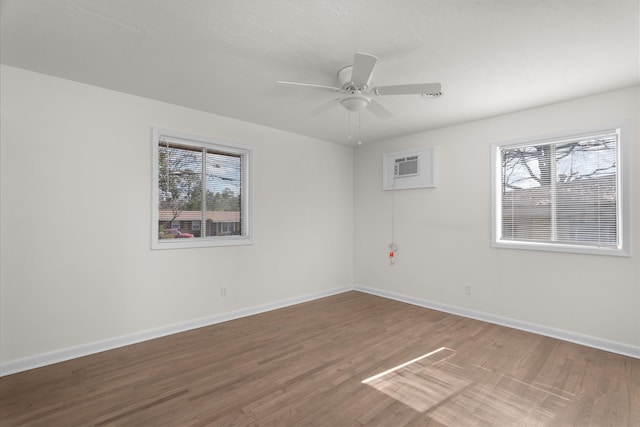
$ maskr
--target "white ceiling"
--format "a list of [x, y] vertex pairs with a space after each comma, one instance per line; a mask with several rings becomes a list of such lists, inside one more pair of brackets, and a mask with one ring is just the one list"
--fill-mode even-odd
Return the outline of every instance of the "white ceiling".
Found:
[[[1, 30], [0, 58], [1, 63], [171, 103], [335, 142], [353, 145], [359, 137], [364, 143], [422, 131], [611, 90], [640, 84], [640, 0], [187, 0], [0, 0]], [[337, 86], [336, 72], [342, 67], [352, 63], [354, 52], [367, 52], [379, 57], [372, 79], [373, 86], [441, 81], [444, 96], [434, 99], [405, 95], [376, 98], [395, 116], [382, 121], [365, 110], [360, 116], [360, 134], [357, 113], [350, 114], [339, 105], [318, 114], [309, 112], [337, 96], [333, 93], [310, 89], [276, 86], [275, 81], [282, 80]]]

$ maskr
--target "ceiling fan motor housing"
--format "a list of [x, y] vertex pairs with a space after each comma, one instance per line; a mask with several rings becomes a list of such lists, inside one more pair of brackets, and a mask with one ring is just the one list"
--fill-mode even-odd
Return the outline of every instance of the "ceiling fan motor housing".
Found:
[[362, 91], [366, 91], [368, 87], [368, 81], [364, 84], [357, 85], [352, 81], [353, 65], [349, 65], [339, 69], [337, 77], [342, 89], [350, 91], [350, 95], [343, 97], [340, 101], [341, 105], [348, 110], [356, 112], [364, 109], [370, 104], [370, 98], [362, 95]]
[[364, 91], [368, 88], [369, 80], [364, 84], [356, 85], [352, 80], [353, 65], [349, 65], [342, 68], [338, 71], [337, 77], [341, 87], [345, 90], [351, 90], [349, 91], [357, 90]]

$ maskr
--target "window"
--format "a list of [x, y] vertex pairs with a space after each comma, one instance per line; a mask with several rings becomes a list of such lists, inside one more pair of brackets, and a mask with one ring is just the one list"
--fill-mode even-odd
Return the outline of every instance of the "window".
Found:
[[160, 129], [153, 129], [153, 178], [152, 229], [152, 248], [159, 249], [250, 244], [250, 202], [249, 193], [250, 185], [251, 147], [186, 135]]
[[500, 247], [618, 255], [628, 255], [623, 232], [623, 198], [621, 172], [621, 129], [616, 129], [569, 138], [505, 145], [493, 146], [493, 246]]

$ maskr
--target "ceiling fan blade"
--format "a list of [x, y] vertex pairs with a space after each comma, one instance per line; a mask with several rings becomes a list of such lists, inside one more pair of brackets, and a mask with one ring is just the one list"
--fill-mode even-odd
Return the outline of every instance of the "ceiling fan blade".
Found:
[[283, 86], [294, 86], [325, 90], [336, 92], [345, 92], [344, 89], [328, 86], [313, 84], [302, 83], [283, 81], [277, 81], [276, 84]]
[[379, 103], [376, 101], [372, 99], [369, 103], [367, 107], [368, 110], [376, 116], [381, 119], [387, 119], [393, 116], [393, 114]]
[[354, 60], [351, 78], [351, 81], [357, 85], [368, 85], [371, 78], [372, 72], [378, 58], [376, 56], [364, 53], [356, 53], [354, 56]]
[[375, 87], [371, 89], [371, 92], [376, 95], [394, 95], [417, 94], [437, 94], [441, 92], [441, 83], [423, 83], [421, 84], [410, 84]]
[[319, 114], [331, 108], [336, 105], [340, 102], [340, 98], [336, 98], [329, 101], [310, 111], [309, 114], [314, 115]]

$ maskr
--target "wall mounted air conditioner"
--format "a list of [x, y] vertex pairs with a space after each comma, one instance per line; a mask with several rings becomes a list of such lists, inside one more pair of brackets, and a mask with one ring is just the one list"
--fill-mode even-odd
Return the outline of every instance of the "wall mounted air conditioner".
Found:
[[436, 158], [436, 147], [426, 147], [383, 154], [383, 190], [391, 190], [436, 187], [437, 181]]

